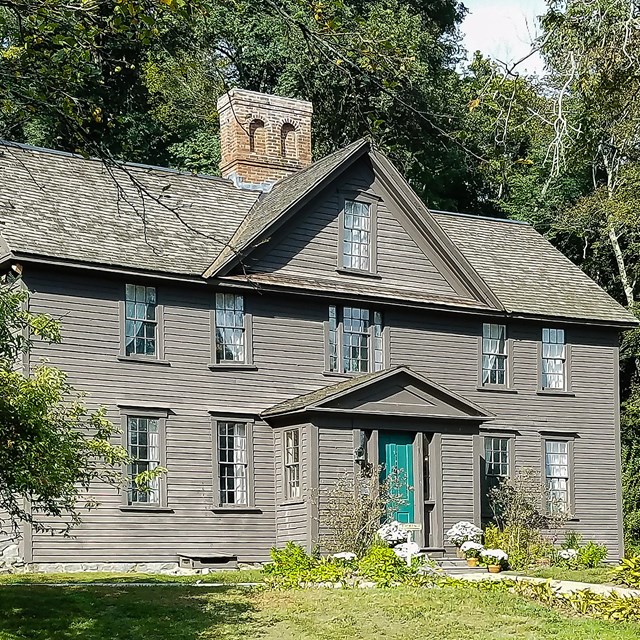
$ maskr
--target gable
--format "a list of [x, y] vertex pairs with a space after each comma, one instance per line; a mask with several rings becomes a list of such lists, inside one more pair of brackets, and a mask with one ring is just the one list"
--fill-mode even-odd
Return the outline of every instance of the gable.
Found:
[[[401, 207], [392, 194], [386, 192], [367, 154], [337, 178], [274, 233], [236, 269], [236, 273], [250, 274], [258, 279], [262, 276], [269, 277], [272, 282], [309, 281], [316, 288], [324, 287], [328, 290], [350, 290], [364, 287], [372, 293], [405, 292], [438, 301], [461, 303], [483, 303], [453, 270], [442, 261], [433, 244], [439, 241], [424, 235], [402, 212]], [[371, 200], [375, 212], [373, 216], [375, 236], [375, 273], [370, 277], [345, 273], [339, 262], [339, 251], [344, 200], [359, 195]]]

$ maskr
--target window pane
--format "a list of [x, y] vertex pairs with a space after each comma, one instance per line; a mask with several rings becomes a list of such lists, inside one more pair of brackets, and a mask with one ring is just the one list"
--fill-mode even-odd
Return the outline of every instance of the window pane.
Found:
[[565, 333], [563, 329], [554, 329], [544, 328], [542, 331], [542, 360], [541, 364], [542, 378], [541, 383], [543, 388], [564, 390], [566, 387], [566, 360]]
[[369, 271], [371, 267], [370, 259], [371, 227], [371, 215], [370, 206], [365, 203], [346, 200], [343, 225], [343, 267]]
[[506, 325], [501, 325], [484, 323], [483, 327], [482, 350], [482, 384], [485, 385], [489, 384], [506, 385], [507, 356]]
[[545, 471], [550, 511], [567, 511], [569, 507], [569, 445], [568, 441], [548, 440], [545, 443]]
[[128, 466], [129, 486], [128, 495], [130, 504], [142, 503], [151, 504], [159, 504], [159, 479], [155, 478], [151, 481], [149, 491], [138, 490], [135, 479], [138, 474], [155, 469], [160, 463], [159, 434], [159, 420], [155, 418], [141, 417], [128, 417], [127, 422], [127, 451], [135, 460]]
[[226, 422], [219, 422], [218, 427], [218, 458], [219, 480], [219, 494], [220, 504], [239, 505], [248, 505], [248, 487], [247, 483], [248, 467], [248, 458], [246, 428], [246, 423]]
[[300, 434], [299, 429], [285, 431], [284, 438], [284, 473], [285, 495], [286, 499], [295, 498], [301, 497], [300, 476]]
[[125, 355], [138, 355], [155, 356], [157, 347], [156, 340], [157, 327], [156, 308], [156, 291], [154, 287], [147, 287], [139, 285], [125, 285]]

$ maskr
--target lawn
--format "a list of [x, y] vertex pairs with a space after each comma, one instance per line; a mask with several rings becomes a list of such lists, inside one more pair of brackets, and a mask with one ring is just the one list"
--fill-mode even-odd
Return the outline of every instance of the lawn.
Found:
[[567, 569], [559, 567], [543, 567], [532, 569], [522, 572], [508, 572], [509, 574], [530, 576], [548, 579], [581, 582], [597, 584], [613, 584], [611, 577], [612, 567], [604, 567], [592, 569]]
[[86, 584], [68, 587], [12, 585], [0, 586], [0, 640], [318, 640], [371, 640], [375, 639], [416, 640], [421, 638], [490, 640], [511, 639], [544, 640], [638, 640], [640, 626], [566, 617], [508, 593], [447, 588], [417, 589], [336, 590], [320, 589], [282, 592], [229, 586], [218, 588], [186, 585], [138, 587], [123, 585], [104, 587]]

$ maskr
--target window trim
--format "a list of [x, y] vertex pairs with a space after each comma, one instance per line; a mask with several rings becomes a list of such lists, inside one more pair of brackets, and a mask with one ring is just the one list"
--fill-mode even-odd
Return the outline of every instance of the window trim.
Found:
[[545, 488], [547, 483], [546, 466], [546, 442], [566, 442], [568, 446], [567, 448], [568, 468], [568, 484], [567, 488], [568, 496], [567, 516], [570, 521], [576, 520], [575, 507], [575, 475], [574, 450], [575, 436], [570, 434], [558, 432], [559, 433], [541, 433], [541, 456], [542, 476]]
[[[227, 291], [216, 291], [213, 295], [213, 306], [210, 312], [210, 362], [208, 368], [218, 370], [231, 369], [255, 369], [253, 357], [253, 315], [247, 308], [248, 297], [242, 293], [238, 293]], [[229, 361], [217, 362], [216, 331], [216, 293], [230, 293], [233, 295], [238, 295], [243, 298], [244, 316], [244, 360], [241, 362]]]
[[[133, 280], [129, 280], [124, 283], [123, 289], [123, 293], [119, 300], [119, 316], [120, 340], [118, 360], [127, 361], [135, 361], [160, 364], [169, 364], [165, 357], [165, 335], [164, 312], [164, 305], [161, 301], [159, 288], [155, 284], [145, 283]], [[131, 354], [127, 355], [126, 350], [126, 287], [128, 284], [155, 288], [156, 292], [156, 352], [153, 356], [142, 354]]]
[[[537, 394], [544, 395], [574, 396], [573, 387], [571, 378], [572, 366], [572, 351], [571, 344], [568, 343], [567, 334], [567, 329], [563, 327], [545, 325], [540, 328], [540, 338], [537, 343]], [[564, 384], [563, 389], [558, 389], [547, 387], [543, 387], [542, 382], [543, 378], [542, 357], [543, 348], [542, 333], [543, 329], [563, 329], [565, 335]]]
[[[212, 509], [216, 511], [252, 511], [256, 509], [255, 498], [254, 440], [254, 420], [249, 418], [237, 415], [219, 415], [212, 418], [212, 450], [213, 482]], [[226, 423], [224, 422], [243, 423], [246, 427], [247, 455], [247, 505], [234, 505], [222, 504], [220, 497], [219, 466], [218, 429], [219, 423]]]
[[343, 309], [350, 304], [331, 303], [326, 307], [328, 316], [330, 307], [336, 307], [336, 345], [338, 365], [338, 370], [332, 370], [330, 364], [330, 322], [328, 318], [323, 322], [324, 334], [324, 376], [351, 377], [375, 372], [375, 351], [374, 342], [375, 314], [379, 312], [381, 319], [382, 337], [382, 349], [383, 359], [381, 372], [388, 368], [390, 355], [389, 342], [389, 331], [384, 321], [384, 314], [382, 309], [373, 309], [367, 306], [361, 307], [352, 307], [369, 311], [370, 317], [370, 322], [368, 334], [369, 338], [369, 366], [367, 372], [345, 372], [342, 354], [344, 333], [343, 328]]
[[[128, 417], [144, 417], [158, 420], [158, 428], [159, 466], [166, 467], [166, 426], [169, 410], [136, 406], [132, 405], [120, 408], [120, 417], [122, 436], [121, 443], [128, 453]], [[158, 478], [159, 486], [159, 504], [129, 503], [128, 494], [128, 486], [121, 491], [121, 501], [120, 510], [125, 511], [173, 511], [168, 506], [167, 475], [163, 474]], [[128, 479], [128, 465], [123, 465], [122, 471], [124, 476]]]
[[[338, 251], [336, 272], [346, 275], [369, 276], [378, 276], [377, 251], [377, 226], [378, 214], [377, 209], [380, 198], [367, 192], [350, 192], [346, 191], [339, 193], [340, 200], [339, 201], [340, 212], [338, 218], [339, 225], [338, 230]], [[346, 267], [344, 265], [344, 231], [345, 203], [347, 200], [369, 205], [370, 217], [370, 254], [369, 269], [365, 270]]]
[[[513, 386], [513, 368], [512, 363], [513, 341], [510, 336], [509, 325], [505, 322], [482, 322], [480, 326], [480, 333], [478, 337], [477, 380], [477, 389], [480, 390], [511, 392], [515, 393]], [[506, 364], [505, 383], [501, 384], [483, 383], [483, 329], [485, 324], [498, 324], [505, 327]]]
[[[284, 504], [299, 503], [304, 501], [303, 490], [303, 469], [302, 465], [303, 451], [303, 431], [300, 426], [284, 428], [281, 437], [282, 465], [282, 481]], [[293, 465], [288, 465], [286, 461], [286, 445], [287, 433], [298, 432], [298, 460], [297, 464], [298, 468], [299, 494], [297, 497], [290, 494], [287, 476], [287, 467]]]

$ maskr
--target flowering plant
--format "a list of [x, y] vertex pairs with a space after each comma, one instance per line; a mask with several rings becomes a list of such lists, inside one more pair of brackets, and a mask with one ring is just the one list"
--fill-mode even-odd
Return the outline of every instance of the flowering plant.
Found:
[[336, 553], [332, 555], [332, 558], [340, 560], [349, 561], [355, 560], [356, 558], [357, 557], [355, 553], [349, 552], [339, 552], [341, 553]]
[[566, 561], [570, 561], [576, 559], [578, 552], [576, 549], [561, 549], [558, 553], [559, 558]]
[[460, 521], [447, 531], [445, 535], [449, 541], [457, 547], [461, 547], [464, 542], [471, 541], [479, 543], [482, 537], [482, 530], [470, 522]]
[[503, 551], [499, 549], [483, 549], [480, 553], [483, 563], [487, 565], [493, 565], [506, 566], [508, 559], [508, 555]]
[[484, 546], [480, 543], [469, 540], [461, 544], [460, 550], [464, 553], [466, 558], [479, 558], [481, 553], [484, 549]]
[[404, 542], [394, 547], [393, 550], [400, 558], [406, 559], [410, 557], [414, 557], [420, 554], [421, 547], [415, 542]]
[[392, 522], [385, 524], [377, 530], [378, 536], [392, 547], [400, 543], [408, 541], [408, 531], [397, 521], [392, 521]]

